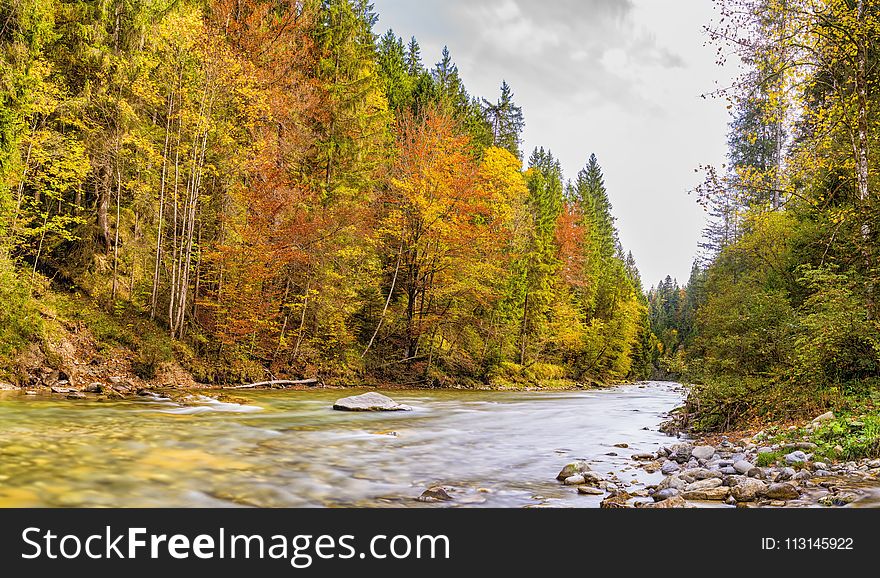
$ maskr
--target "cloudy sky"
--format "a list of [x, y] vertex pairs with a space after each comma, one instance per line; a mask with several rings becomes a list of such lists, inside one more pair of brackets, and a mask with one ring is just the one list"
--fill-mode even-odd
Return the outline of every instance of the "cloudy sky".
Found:
[[602, 165], [624, 248], [633, 252], [647, 288], [669, 274], [686, 282], [706, 217], [689, 191], [700, 181], [694, 169], [702, 164], [721, 164], [724, 160], [728, 114], [723, 100], [703, 99], [699, 96], [729, 82], [736, 70], [717, 68], [713, 48], [706, 45], [702, 27], [715, 17], [712, 0], [373, 0], [380, 17], [378, 31], [390, 28], [406, 39], [415, 34], [421, 45], [424, 63], [430, 67], [438, 60], [443, 46], [447, 44], [470, 93], [494, 100], [503, 79], [512, 86], [517, 103], [523, 107], [526, 121], [525, 151], [544, 145], [560, 159], [568, 178], [573, 178], [594, 151]]

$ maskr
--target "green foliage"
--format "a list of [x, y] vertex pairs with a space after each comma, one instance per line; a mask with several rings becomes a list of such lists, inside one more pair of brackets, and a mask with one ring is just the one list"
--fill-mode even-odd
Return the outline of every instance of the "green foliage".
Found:
[[758, 454], [755, 463], [757, 467], [768, 467], [776, 465], [784, 456], [787, 452], [784, 450], [776, 450], [778, 451], [767, 452]]
[[0, 363], [5, 369], [11, 366], [11, 362], [15, 355], [31, 341], [40, 335], [43, 325], [36, 304], [31, 296], [28, 285], [19, 279], [13, 267], [8, 258], [0, 256]]
[[[849, 460], [880, 457], [880, 415], [875, 413], [856, 417], [839, 417], [834, 420], [824, 423], [814, 432], [813, 441], [820, 445], [819, 452], [834, 458]], [[839, 453], [833, 450], [838, 446], [844, 450]]]

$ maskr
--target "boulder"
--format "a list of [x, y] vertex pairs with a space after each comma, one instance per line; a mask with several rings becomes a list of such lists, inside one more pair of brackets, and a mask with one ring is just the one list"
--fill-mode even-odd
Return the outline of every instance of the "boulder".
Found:
[[591, 471], [589, 464], [584, 460], [577, 460], [564, 466], [557, 476], [557, 480], [562, 481], [569, 477]]
[[797, 489], [793, 484], [786, 482], [779, 483], [775, 483], [770, 485], [765, 495], [772, 500], [785, 500], [796, 499], [800, 497], [800, 494]]
[[662, 490], [656, 491], [652, 496], [653, 500], [658, 502], [673, 498], [680, 497], [682, 491], [672, 488], [668, 488]]
[[712, 446], [696, 446], [692, 451], [692, 456], [700, 460], [707, 460], [711, 458], [715, 453], [715, 448]]
[[685, 492], [691, 492], [698, 491], [715, 488], [722, 486], [722, 480], [718, 478], [709, 478], [694, 482], [685, 487]]
[[636, 507], [643, 508], [653, 509], [680, 508], [685, 508], [689, 507], [685, 500], [680, 496], [674, 496], [667, 499], [657, 502], [652, 503], [648, 502], [640, 503]]
[[795, 464], [806, 462], [807, 458], [806, 454], [802, 451], [798, 450], [785, 455], [785, 462], [790, 465]]
[[679, 463], [687, 463], [691, 457], [693, 448], [693, 445], [688, 443], [676, 443], [671, 447], [670, 458]]
[[674, 475], [667, 477], [663, 480], [656, 486], [658, 491], [670, 488], [679, 490], [683, 490], [688, 484], [678, 476]]
[[851, 492], [841, 492], [839, 493], [826, 495], [819, 499], [819, 504], [826, 506], [843, 506], [853, 502], [859, 497]]
[[796, 474], [795, 469], [788, 467], [786, 467], [779, 471], [774, 481], [777, 482], [781, 482], [789, 480], [793, 478]]
[[731, 494], [738, 502], [743, 501], [753, 501], [757, 498], [764, 495], [768, 489], [767, 485], [762, 481], [752, 478], [746, 478], [740, 482], [731, 489]]
[[433, 502], [450, 501], [454, 499], [449, 493], [449, 489], [442, 486], [432, 486], [423, 492], [417, 499], [419, 502]]
[[683, 494], [683, 498], [687, 500], [716, 501], [723, 501], [729, 496], [730, 488], [723, 486], [716, 487], [698, 490], [686, 491]]
[[400, 404], [388, 397], [375, 392], [370, 392], [360, 395], [348, 397], [337, 400], [333, 406], [333, 410], [346, 411], [360, 411], [364, 412], [385, 411], [408, 411], [413, 409], [409, 406]]

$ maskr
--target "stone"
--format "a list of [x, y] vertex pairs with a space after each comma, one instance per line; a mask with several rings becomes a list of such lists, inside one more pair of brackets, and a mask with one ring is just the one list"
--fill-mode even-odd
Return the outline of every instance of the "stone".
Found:
[[661, 465], [659, 461], [652, 461], [643, 463], [640, 467], [648, 473], [654, 473], [661, 469]]
[[785, 500], [796, 499], [800, 497], [800, 494], [797, 489], [793, 484], [786, 482], [782, 482], [780, 483], [775, 483], [770, 485], [766, 492], [767, 497], [773, 500]]
[[591, 471], [589, 464], [584, 460], [577, 460], [564, 466], [557, 476], [556, 480], [563, 481], [569, 477]]
[[692, 483], [685, 487], [685, 492], [703, 491], [703, 490], [716, 488], [722, 486], [722, 480], [718, 478], [711, 478], [707, 479], [701, 480]]
[[81, 399], [85, 399], [86, 395], [84, 393], [77, 391], [70, 391], [66, 396], [67, 399], [74, 399], [72, 400]]
[[822, 414], [818, 416], [813, 419], [813, 423], [820, 423], [833, 420], [835, 417], [833, 412], [829, 411], [829, 412]]
[[754, 478], [764, 478], [765, 476], [764, 472], [761, 468], [757, 467], [753, 467], [745, 474], [749, 477]]
[[822, 462], [814, 462], [813, 465], [814, 470], [828, 470], [828, 465]]
[[449, 493], [450, 489], [442, 486], [432, 486], [423, 492], [417, 499], [418, 501], [425, 502], [431, 502], [450, 501], [454, 499]]
[[785, 467], [777, 473], [776, 477], [774, 481], [779, 482], [786, 481], [792, 479], [796, 474], [795, 470], [789, 467]]
[[774, 450], [770, 447], [764, 446], [758, 448], [757, 451], [758, 454], [768, 453], [772, 453]]
[[843, 506], [853, 502], [859, 497], [851, 492], [841, 492], [839, 493], [826, 495], [819, 499], [819, 504], [826, 506]]
[[636, 453], [632, 455], [632, 459], [638, 461], [651, 461], [654, 459], [654, 455], [650, 453]]
[[689, 443], [676, 443], [671, 448], [670, 458], [679, 463], [687, 463], [691, 457], [693, 448], [693, 445]]
[[733, 467], [729, 466], [725, 467], [720, 468], [719, 472], [724, 475], [736, 475], [738, 472]]
[[718, 486], [718, 487], [689, 491], [685, 491], [682, 497], [687, 500], [718, 501], [723, 501], [729, 496], [730, 488], [723, 486]]
[[786, 503], [785, 501], [777, 500], [773, 500], [768, 503], [772, 507], [783, 507], [787, 504]]
[[764, 482], [753, 478], [747, 478], [731, 488], [731, 496], [738, 501], [753, 501], [759, 497], [763, 496], [767, 492], [768, 488]]
[[740, 460], [735, 462], [733, 466], [734, 469], [741, 474], [745, 475], [754, 467], [751, 463], [745, 460]]
[[571, 485], [575, 486], [584, 484], [586, 480], [584, 476], [580, 474], [577, 474], [564, 479], [563, 483], [566, 485]]
[[19, 389], [19, 388], [12, 384], [6, 382], [0, 381], [0, 391], [14, 391]]
[[653, 499], [658, 502], [677, 497], [681, 496], [681, 491], [677, 489], [671, 488], [656, 491], [652, 496]]
[[793, 477], [794, 480], [799, 481], [804, 481], [808, 480], [812, 478], [812, 474], [805, 469], [796, 473]]
[[823, 469], [819, 469], [814, 472], [815, 477], [828, 477], [833, 475], [831, 472]]
[[715, 448], [712, 446], [696, 446], [692, 451], [692, 456], [700, 460], [707, 460], [711, 458], [715, 453]]
[[679, 508], [685, 508], [689, 507], [684, 498], [680, 496], [675, 496], [661, 501], [652, 503], [648, 502], [644, 502], [637, 505], [640, 508], [656, 509]]
[[333, 406], [333, 410], [346, 411], [372, 412], [377, 411], [409, 411], [413, 409], [409, 406], [400, 404], [388, 397], [375, 392], [371, 392], [360, 395], [348, 397], [337, 400]]
[[671, 460], [667, 460], [661, 467], [661, 472], [665, 475], [670, 475], [679, 471], [680, 471], [680, 467], [677, 462]]
[[688, 484], [682, 479], [676, 475], [672, 475], [667, 477], [663, 480], [657, 485], [657, 490], [660, 491], [669, 488], [680, 490], [683, 490]]
[[588, 484], [597, 485], [605, 480], [602, 475], [596, 472], [591, 471], [587, 471], [580, 474], [584, 479], [585, 483]]
[[833, 448], [834, 452], [838, 454], [842, 454], [844, 452], [844, 448], [840, 445], [838, 444]]
[[579, 494], [588, 495], [604, 495], [605, 492], [601, 489], [590, 486], [582, 485], [577, 488]]
[[627, 502], [631, 497], [631, 495], [625, 492], [620, 492], [601, 501], [599, 507], [604, 509], [611, 508], [631, 508], [635, 507]]
[[795, 464], [806, 462], [807, 458], [806, 454], [802, 451], [798, 450], [785, 455], [784, 459], [786, 463], [790, 465]]
[[624, 449], [629, 448], [629, 444], [625, 443], [617, 443], [619, 444], [614, 444], [614, 447], [620, 448]]
[[94, 382], [85, 387], [84, 391], [91, 393], [103, 393], [103, 384], [98, 382]]

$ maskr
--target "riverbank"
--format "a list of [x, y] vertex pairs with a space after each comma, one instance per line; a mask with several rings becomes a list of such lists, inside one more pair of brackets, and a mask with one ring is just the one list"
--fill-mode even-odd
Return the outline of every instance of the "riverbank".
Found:
[[[839, 445], [829, 450], [822, 442], [822, 435], [840, 421], [829, 411], [803, 424], [790, 424], [784, 427], [774, 426], [755, 432], [738, 432], [691, 439], [679, 431], [679, 441], [661, 445], [651, 452], [635, 452], [631, 453], [632, 465], [603, 477], [592, 472], [589, 461], [573, 462], [564, 467], [556, 478], [564, 484], [575, 486], [580, 493], [602, 496], [601, 508], [682, 508], [702, 506], [769, 507], [838, 507], [855, 504], [880, 492], [880, 459], [869, 457], [847, 460], [834, 457], [846, 455], [846, 448]], [[658, 482], [644, 484], [620, 483], [621, 478], [634, 468], [651, 475], [661, 474]], [[847, 420], [859, 428], [860, 422]]]

